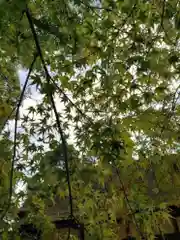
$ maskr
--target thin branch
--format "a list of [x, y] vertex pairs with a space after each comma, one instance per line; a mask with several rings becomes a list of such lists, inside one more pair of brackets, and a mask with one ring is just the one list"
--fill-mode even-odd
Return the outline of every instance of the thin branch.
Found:
[[[180, 93], [178, 93], [178, 92], [180, 88], [180, 84], [179, 84], [176, 89], [174, 95], [173, 93], [173, 98], [171, 110], [173, 113], [176, 107], [176, 104], [178, 100]], [[177, 94], [177, 98], [176, 96]]]
[[93, 124], [93, 120], [83, 112], [82, 111], [81, 109], [77, 107], [75, 103], [67, 96], [68, 95], [63, 92], [63, 91], [53, 79], [51, 78], [52, 81], [58, 91], [66, 98], [77, 111], [86, 119], [92, 124]]
[[79, 2], [88, 8], [91, 9], [104, 10], [108, 12], [112, 12], [114, 10], [112, 9], [98, 6], [93, 6], [88, 4], [88, 3], [82, 1], [84, 0], [82, 0]]
[[157, 30], [157, 32], [154, 38], [154, 40], [153, 38], [150, 44], [148, 50], [147, 48], [147, 53], [146, 57], [148, 55], [153, 47], [154, 44], [156, 40], [159, 36], [161, 29], [163, 29], [163, 25], [164, 17], [165, 10], [166, 0], [163, 0], [162, 6], [163, 4], [162, 8], [161, 17], [160, 24]]
[[[108, 12], [114, 12], [112, 13], [116, 14], [117, 17], [119, 17], [121, 16], [112, 10], [114, 9], [100, 7], [96, 6], [93, 6], [83, 2], [84, 1], [80, 1], [82, 5], [83, 4], [84, 5], [92, 11], [93, 11], [99, 16], [97, 17], [102, 17], [98, 15], [95, 11], [96, 9], [99, 10], [104, 10]], [[118, 36], [118, 35], [133, 13], [137, 5], [137, 3], [135, 3], [132, 7], [128, 14], [126, 18], [124, 19], [123, 20], [121, 25], [120, 28], [118, 28], [114, 26], [111, 26], [117, 30], [117, 32], [116, 36]]]
[[103, 10], [109, 13], [110, 12], [114, 13], [116, 16], [120, 17], [117, 13], [112, 10], [114, 9], [99, 7], [100, 6], [95, 6], [89, 5], [89, 4], [82, 1], [80, 1], [80, 3], [90, 10], [94, 12], [92, 13], [95, 13], [97, 17], [99, 17], [101, 19], [103, 18], [98, 14], [96, 10], [100, 10], [99, 11]]
[[68, 234], [67, 239], [68, 240], [70, 239], [71, 231], [70, 227], [68, 230]]
[[133, 212], [133, 210], [131, 206], [130, 202], [128, 198], [128, 195], [127, 195], [125, 187], [123, 182], [120, 176], [120, 174], [119, 170], [116, 165], [114, 161], [113, 162], [115, 166], [116, 173], [118, 177], [119, 181], [121, 185], [121, 188], [123, 192], [126, 202], [131, 213], [131, 217], [132, 216], [137, 230], [142, 240], [143, 238], [144, 240], [144, 237], [137, 222], [135, 215]]
[[164, 16], [166, 4], [166, 0], [163, 0], [162, 7], [161, 20], [160, 27], [164, 28], [163, 27], [164, 23]]
[[17, 127], [19, 115], [19, 112], [26, 88], [32, 71], [37, 58], [37, 54], [35, 54], [32, 62], [30, 66], [29, 71], [24, 84], [19, 100], [17, 106], [15, 118], [14, 135], [13, 155], [11, 166], [10, 176], [9, 193], [8, 201], [7, 206], [4, 212], [0, 218], [2, 220], [6, 215], [11, 205], [11, 201], [13, 192], [13, 183], [14, 169], [16, 158], [17, 139]]
[[[73, 208], [72, 193], [71, 189], [70, 176], [68, 162], [67, 146], [63, 131], [61, 125], [56, 107], [55, 102], [51, 91], [49, 94], [49, 95], [54, 113], [55, 115], [59, 133], [60, 134], [63, 148], [63, 152], [65, 164], [67, 179], [68, 188], [69, 194], [70, 214], [70, 216], [73, 217]], [[26, 15], [29, 22], [30, 27], [32, 32], [36, 47], [37, 51], [39, 55], [46, 75], [47, 83], [50, 84], [51, 77], [48, 71], [43, 55], [40, 45], [38, 37], [36, 32], [35, 29], [32, 17], [30, 11], [27, 6], [26, 13]]]
[[11, 117], [15, 111], [17, 107], [17, 105], [19, 101], [20, 100], [18, 100], [15, 105], [15, 106], [5, 120], [2, 125], [0, 133], [1, 134], [8, 121], [8, 119], [9, 121]]

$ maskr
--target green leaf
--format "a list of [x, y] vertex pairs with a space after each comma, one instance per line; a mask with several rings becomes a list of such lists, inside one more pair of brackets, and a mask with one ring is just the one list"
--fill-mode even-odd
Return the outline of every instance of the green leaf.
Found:
[[[28, 217], [21, 220], [33, 223], [41, 230], [44, 238], [53, 239], [52, 215], [47, 210], [53, 206], [53, 216], [59, 220], [70, 216], [69, 188], [72, 192], [73, 208], [73, 217], [87, 227], [92, 239], [117, 239], [128, 237], [121, 234], [126, 231], [123, 223], [130, 222], [130, 232], [139, 239], [139, 232], [131, 228], [134, 223], [134, 211], [137, 227], [151, 240], [156, 234], [158, 225], [168, 218], [168, 206], [179, 205], [180, 184], [179, 169], [179, 117], [180, 113], [179, 102], [179, 49], [178, 45], [179, 33], [179, 17], [177, 1], [173, 0], [161, 4], [157, 1], [116, 1], [108, 0], [100, 1], [58, 1], [39, 0], [27, 2], [30, 15], [23, 14], [25, 3], [20, 0], [0, 2], [0, 29], [4, 36], [0, 38], [0, 125], [5, 127], [1, 130], [0, 143], [0, 219], [5, 206], [10, 205], [2, 221], [3, 231], [8, 232], [11, 228], [15, 233], [18, 228], [17, 214], [21, 205], [29, 211]], [[24, 82], [25, 74], [17, 74], [18, 68], [29, 70], [36, 51], [38, 55], [30, 76], [30, 80], [23, 96], [17, 125], [5, 119], [18, 103], [21, 91], [19, 79]], [[122, 220], [122, 224], [116, 224], [117, 217]], [[77, 238], [74, 230], [70, 238]], [[14, 113], [9, 120], [14, 120]], [[58, 215], [63, 209], [63, 216]], [[14, 128], [17, 126], [17, 135]]]

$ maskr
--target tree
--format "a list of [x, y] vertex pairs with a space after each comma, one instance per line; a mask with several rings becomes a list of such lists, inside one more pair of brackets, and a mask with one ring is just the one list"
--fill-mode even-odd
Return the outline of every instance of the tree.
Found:
[[[17, 0], [1, 2], [0, 14], [2, 21], [0, 28], [4, 35], [0, 40], [2, 59], [9, 59], [13, 56], [14, 61], [7, 63], [8, 68], [15, 67], [19, 64], [28, 69], [30, 76], [42, 97], [42, 101], [35, 106], [30, 107], [28, 115], [21, 116], [21, 131], [18, 136], [18, 147], [22, 154], [16, 161], [15, 169], [21, 167], [20, 171], [27, 174], [41, 170], [36, 164], [54, 139], [62, 143], [63, 157], [67, 171], [67, 158], [66, 135], [73, 133], [74, 145], [78, 153], [78, 162], [71, 177], [71, 184], [73, 197], [78, 200], [77, 204], [80, 210], [80, 218], [85, 224], [91, 235], [95, 234], [101, 239], [118, 239], [118, 228], [113, 222], [118, 210], [126, 221], [134, 222], [139, 238], [143, 236], [153, 240], [158, 220], [169, 218], [168, 209], [169, 204], [179, 204], [179, 109], [179, 34], [180, 20], [178, 11], [179, 2], [175, 0], [157, 1], [145, 1], [141, 0], [127, 1], [113, 1], [109, 0], [97, 1], [60, 0], [50, 1], [23, 1]], [[91, 179], [84, 185], [84, 180], [80, 178], [81, 168], [84, 172], [87, 165], [86, 159], [93, 156], [96, 161], [96, 166], [88, 165], [91, 171], [85, 175]], [[108, 191], [94, 190], [94, 183], [99, 184]], [[55, 163], [44, 165], [52, 172]], [[63, 107], [59, 107], [59, 101]], [[133, 213], [138, 210], [138, 214]]]

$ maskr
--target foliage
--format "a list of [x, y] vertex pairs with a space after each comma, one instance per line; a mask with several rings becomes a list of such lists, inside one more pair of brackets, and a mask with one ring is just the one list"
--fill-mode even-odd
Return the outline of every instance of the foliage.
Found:
[[[180, 167], [179, 158], [180, 154], [179, 141], [180, 132], [179, 123], [180, 112], [179, 99], [180, 71], [179, 50], [179, 31], [180, 27], [179, 4], [178, 0], [148, 1], [141, 0], [121, 1], [112, 0], [94, 1], [78, 0], [30, 1], [13, 0], [15, 1], [1, 1], [0, 10], [1, 23], [0, 30], [3, 35], [0, 39], [1, 65], [1, 78], [6, 75], [6, 82], [12, 90], [6, 90], [6, 84], [0, 82], [0, 125], [2, 118], [8, 117], [10, 111], [7, 99], [19, 101], [18, 91], [14, 90], [18, 85], [14, 70], [19, 66], [29, 69], [36, 52], [38, 56], [31, 77], [32, 86], [36, 87], [41, 99], [36, 105], [29, 107], [28, 113], [20, 115], [21, 131], [17, 133], [16, 150], [18, 154], [15, 160], [12, 156], [11, 137], [2, 133], [2, 149], [1, 163], [6, 169], [2, 168], [0, 175], [2, 181], [0, 195], [8, 194], [8, 178], [10, 156], [14, 162], [13, 190], [17, 188], [16, 181], [22, 182], [30, 188], [35, 188], [37, 192], [23, 190], [18, 193], [14, 192], [6, 216], [12, 212], [11, 218], [15, 219], [20, 199], [27, 199], [35, 205], [29, 204], [32, 215], [30, 220], [39, 223], [45, 219], [47, 224], [43, 229], [51, 228], [49, 219], [45, 213], [45, 207], [48, 199], [53, 200], [58, 193], [62, 199], [68, 197], [67, 170], [65, 155], [65, 142], [68, 141], [68, 154], [70, 182], [74, 204], [76, 209], [76, 217], [85, 224], [91, 239], [119, 239], [119, 226], [116, 222], [116, 217], [121, 217], [123, 222], [133, 222], [136, 227], [135, 235], [139, 238], [143, 236], [153, 240], [157, 226], [163, 231], [162, 220], [169, 219], [168, 205], [174, 204], [179, 205], [179, 192], [180, 186], [179, 171]], [[57, 115], [54, 109], [53, 98], [57, 109]], [[69, 145], [73, 137], [73, 147]], [[5, 201], [1, 197], [1, 207]]]
[[15, 67], [10, 60], [11, 59], [6, 59], [6, 57], [1, 54], [1, 66], [0, 73], [1, 71], [0, 78], [1, 79], [0, 86], [0, 129], [2, 130], [7, 120], [7, 116], [8, 118], [8, 120], [13, 118], [14, 117], [13, 110], [14, 109], [16, 104], [17, 104], [17, 99], [19, 95], [20, 89], [19, 83], [16, 72]]

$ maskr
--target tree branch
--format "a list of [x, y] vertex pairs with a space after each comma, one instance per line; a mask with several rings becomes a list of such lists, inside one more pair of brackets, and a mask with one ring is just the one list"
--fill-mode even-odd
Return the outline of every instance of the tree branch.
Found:
[[[50, 98], [51, 104], [55, 115], [56, 121], [58, 127], [58, 131], [60, 135], [62, 143], [63, 149], [63, 153], [66, 171], [67, 182], [68, 186], [69, 196], [70, 214], [71, 219], [73, 216], [73, 204], [71, 186], [69, 169], [68, 162], [68, 160], [67, 145], [61, 125], [61, 123], [58, 114], [54, 99], [51, 90], [48, 94]], [[34, 40], [36, 47], [38, 53], [42, 63], [46, 77], [47, 83], [50, 84], [51, 78], [51, 77], [48, 71], [43, 55], [39, 41], [34, 25], [33, 18], [32, 20], [30, 9], [29, 11], [28, 6], [26, 10], [26, 15], [29, 22], [30, 28], [31, 29]]]
[[23, 100], [24, 95], [28, 82], [29, 79], [35, 63], [37, 58], [37, 54], [35, 54], [32, 62], [30, 66], [29, 71], [24, 84], [19, 100], [17, 106], [15, 117], [14, 135], [14, 141], [13, 152], [13, 156], [11, 166], [10, 176], [9, 191], [9, 195], [8, 200], [7, 207], [6, 207], [4, 212], [0, 218], [2, 221], [8, 211], [11, 205], [11, 201], [13, 192], [13, 184], [14, 168], [16, 159], [16, 155], [17, 139], [17, 125], [19, 116], [19, 112], [21, 104]]

